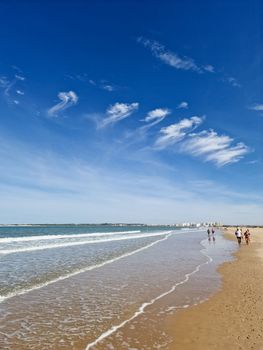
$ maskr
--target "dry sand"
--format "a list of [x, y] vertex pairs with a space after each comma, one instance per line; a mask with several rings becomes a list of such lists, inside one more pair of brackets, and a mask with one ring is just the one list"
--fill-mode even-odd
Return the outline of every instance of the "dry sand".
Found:
[[[221, 266], [219, 270], [223, 277], [222, 289], [208, 300], [208, 301], [183, 311], [179, 311], [175, 316], [168, 317], [165, 324], [173, 340], [168, 350], [211, 350], [215, 349], [234, 350], [246, 350], [250, 349], [259, 350], [263, 350], [263, 228], [250, 229], [252, 236], [250, 245], [246, 246], [244, 241], [236, 254], [236, 259]], [[230, 239], [236, 239], [233, 228], [224, 231], [225, 236]]]

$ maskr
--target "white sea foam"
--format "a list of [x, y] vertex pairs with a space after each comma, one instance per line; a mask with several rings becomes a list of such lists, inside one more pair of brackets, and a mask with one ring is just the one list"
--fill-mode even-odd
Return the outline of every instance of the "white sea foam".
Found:
[[119, 256], [109, 260], [103, 262], [99, 264], [86, 267], [65, 275], [63, 275], [57, 278], [43, 283], [37, 284], [33, 286], [30, 288], [26, 288], [18, 290], [14, 292], [12, 292], [4, 296], [0, 296], [0, 303], [4, 301], [13, 297], [25, 294], [32, 291], [37, 290], [60, 281], [64, 280], [82, 273], [96, 269], [115, 262], [119, 260], [130, 256], [140, 252], [149, 248], [167, 239], [172, 235], [172, 231], [166, 231], [165, 237], [162, 238], [140, 248], [125, 254]]
[[154, 237], [167, 234], [167, 230], [162, 232], [136, 235], [130, 235], [122, 237], [114, 237], [94, 240], [90, 240], [78, 241], [61, 243], [49, 244], [45, 245], [27, 246], [19, 248], [8, 249], [4, 249], [0, 250], [0, 254], [6, 255], [9, 254], [19, 253], [30, 252], [49, 249], [68, 247], [83, 245], [91, 244], [95, 244], [109, 242], [136, 239]]
[[198, 272], [202, 266], [207, 264], [213, 261], [213, 260], [210, 256], [205, 253], [204, 249], [203, 248], [200, 252], [208, 258], [207, 261], [196, 266], [196, 267], [192, 272], [185, 274], [185, 278], [181, 281], [176, 283], [172, 288], [156, 297], [149, 301], [142, 304], [138, 310], [128, 319], [125, 320], [119, 324], [112, 327], [103, 333], [96, 339], [92, 342], [86, 345], [86, 346], [85, 350], [89, 350], [93, 347], [99, 343], [104, 339], [111, 335], [121, 328], [125, 326], [128, 322], [132, 321], [140, 315], [144, 313], [145, 308], [153, 304], [160, 299], [175, 291], [176, 288], [180, 285], [187, 283], [191, 276]]
[[63, 239], [79, 238], [90, 237], [96, 237], [114, 235], [127, 234], [138, 233], [142, 232], [139, 230], [131, 230], [133, 231], [107, 232], [89, 233], [69, 234], [49, 235], [42, 235], [15, 237], [8, 237], [0, 238], [0, 244], [4, 243], [19, 242], [46, 240]]

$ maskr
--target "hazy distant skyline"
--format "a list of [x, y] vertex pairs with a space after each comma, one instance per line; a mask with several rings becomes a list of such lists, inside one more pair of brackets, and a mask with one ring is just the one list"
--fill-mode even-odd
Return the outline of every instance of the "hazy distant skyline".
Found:
[[262, 224], [263, 185], [263, 124], [261, 11], [263, 4], [259, 1], [225, 1], [214, 3], [207, 1], [153, 1], [148, 3], [131, 1], [64, 1], [62, 7], [60, 1], [31, 2], [15, 1], [0, 4], [1, 15], [1, 47], [0, 70], [0, 223], [126, 222], [159, 223], [218, 221], [225, 223]]

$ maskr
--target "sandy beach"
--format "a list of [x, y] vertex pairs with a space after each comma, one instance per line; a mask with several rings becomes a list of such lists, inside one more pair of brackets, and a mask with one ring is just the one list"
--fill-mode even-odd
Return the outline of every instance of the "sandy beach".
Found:
[[[220, 291], [213, 296], [207, 301], [203, 303], [185, 310], [180, 311], [174, 316], [166, 318], [166, 326], [173, 340], [169, 347], [170, 350], [177, 349], [181, 350], [231, 349], [229, 350], [244, 349], [263, 350], [263, 297], [262, 293], [263, 287], [263, 228], [250, 229], [251, 235], [251, 242], [248, 247], [243, 240], [241, 247], [235, 255], [236, 259], [234, 261], [223, 264], [219, 270], [223, 277], [222, 287]], [[234, 228], [223, 229], [225, 237], [229, 239], [236, 239], [234, 233]]]

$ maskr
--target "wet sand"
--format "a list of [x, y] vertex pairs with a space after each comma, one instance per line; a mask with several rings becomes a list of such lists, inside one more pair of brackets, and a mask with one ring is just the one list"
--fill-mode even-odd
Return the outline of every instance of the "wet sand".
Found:
[[[173, 340], [167, 349], [172, 350], [203, 350], [220, 349], [239, 350], [244, 349], [263, 350], [263, 228], [250, 229], [251, 235], [251, 243], [248, 247], [243, 240], [241, 247], [235, 255], [236, 259], [221, 266], [219, 270], [223, 277], [223, 281], [221, 290], [204, 303], [192, 307], [186, 310], [181, 310], [174, 315], [166, 317], [165, 327]], [[223, 231], [227, 238], [236, 240], [233, 227]]]
[[[117, 330], [87, 349], [102, 350], [108, 349], [113, 350], [126, 350], [130, 349], [137, 350], [152, 350], [169, 349], [169, 344], [172, 344], [174, 339], [173, 332], [167, 333], [167, 320], [169, 316], [172, 320], [179, 310], [188, 308], [190, 305], [194, 305], [203, 302], [213, 295], [219, 289], [221, 281], [220, 276], [216, 271], [217, 266], [227, 259], [229, 261], [230, 257], [229, 255], [233, 248], [232, 242], [228, 242], [216, 234], [216, 242], [207, 242], [206, 249], [207, 256], [204, 255], [201, 264], [190, 272], [187, 268], [188, 277], [182, 276], [181, 282], [179, 282], [172, 292], [157, 298], [152, 304], [147, 306], [142, 314], [124, 324]], [[145, 300], [151, 300], [146, 296]], [[212, 259], [207, 258], [211, 255]], [[206, 238], [206, 231], [204, 233]], [[78, 349], [83, 350], [83, 348]]]

